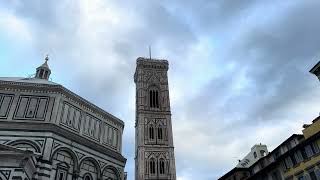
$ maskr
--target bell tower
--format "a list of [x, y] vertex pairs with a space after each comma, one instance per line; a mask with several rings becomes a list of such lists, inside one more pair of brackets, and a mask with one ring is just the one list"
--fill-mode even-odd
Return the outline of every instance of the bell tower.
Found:
[[135, 180], [176, 180], [176, 175], [174, 151], [173, 140], [171, 115], [167, 73], [169, 66], [167, 60], [159, 60], [139, 57], [137, 60], [137, 64], [134, 79], [136, 86], [136, 109], [135, 132]]

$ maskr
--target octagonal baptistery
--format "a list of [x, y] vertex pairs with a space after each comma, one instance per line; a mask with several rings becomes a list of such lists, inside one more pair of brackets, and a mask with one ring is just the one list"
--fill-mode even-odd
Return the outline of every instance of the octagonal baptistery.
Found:
[[121, 154], [124, 123], [119, 119], [91, 103], [59, 84], [49, 81], [51, 71], [47, 63], [48, 59], [47, 57], [45, 63], [37, 68], [35, 76], [31, 78], [14, 78], [0, 77], [0, 180], [23, 180], [34, 179], [57, 180], [122, 180], [126, 179], [126, 175], [124, 171], [126, 160]]

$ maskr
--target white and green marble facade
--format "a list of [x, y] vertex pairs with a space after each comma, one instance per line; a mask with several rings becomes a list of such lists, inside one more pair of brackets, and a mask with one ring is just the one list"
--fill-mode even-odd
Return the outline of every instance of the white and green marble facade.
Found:
[[[20, 176], [15, 174], [27, 171], [21, 164], [16, 168], [10, 165], [8, 159], [0, 159], [0, 180], [34, 179], [53, 180], [99, 179], [100, 180], [123, 180], [125, 177], [124, 169], [126, 160], [122, 155], [122, 136], [124, 127], [124, 123], [119, 119], [101, 109], [60, 85], [42, 78], [0, 78], [0, 144], [17, 149], [31, 154], [31, 159], [34, 159], [35, 168], [28, 171], [32, 171], [31, 175]], [[11, 158], [18, 158], [18, 156], [11, 153]], [[0, 158], [4, 153], [6, 151], [0, 151]], [[10, 174], [8, 177], [8, 170], [11, 166]]]

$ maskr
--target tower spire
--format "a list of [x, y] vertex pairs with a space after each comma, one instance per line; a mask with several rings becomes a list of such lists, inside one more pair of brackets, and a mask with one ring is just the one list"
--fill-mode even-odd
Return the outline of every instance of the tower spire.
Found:
[[149, 45], [149, 58], [151, 61], [151, 45]]
[[40, 66], [36, 69], [36, 74], [35, 78], [41, 79], [45, 79], [48, 80], [50, 76], [51, 72], [50, 67], [49, 69], [48, 63], [47, 63], [49, 59], [48, 55], [46, 55], [45, 60], [45, 62]]

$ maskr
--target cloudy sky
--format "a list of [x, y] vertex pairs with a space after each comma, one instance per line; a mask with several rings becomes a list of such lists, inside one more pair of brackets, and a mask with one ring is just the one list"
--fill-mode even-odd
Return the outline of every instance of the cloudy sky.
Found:
[[245, 156], [255, 143], [265, 143], [270, 151], [293, 133], [301, 133], [302, 124], [311, 122], [320, 113], [320, 85], [317, 79], [308, 72], [320, 58], [320, 28], [319, 17], [320, 1], [316, 0], [303, 1], [299, 0], [267, 1], [198, 0], [194, 1], [176, 0], [146, 1], [138, 0], [81, 0], [27, 0], [0, 0], [0, 76], [20, 76], [25, 77], [34, 74], [36, 66], [41, 65], [46, 54], [50, 56], [49, 64], [52, 70], [52, 81], [59, 83], [123, 120], [125, 124], [123, 155], [128, 159], [126, 169], [129, 175], [128, 180], [133, 179], [135, 100], [135, 85], [133, 80], [136, 58], [140, 56], [148, 56], [148, 46], [152, 45], [152, 57], [168, 59], [170, 64], [169, 79], [177, 173], [178, 180], [210, 180], [218, 178], [236, 165], [237, 160]]

